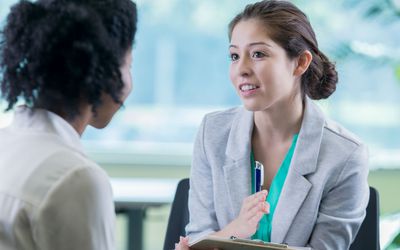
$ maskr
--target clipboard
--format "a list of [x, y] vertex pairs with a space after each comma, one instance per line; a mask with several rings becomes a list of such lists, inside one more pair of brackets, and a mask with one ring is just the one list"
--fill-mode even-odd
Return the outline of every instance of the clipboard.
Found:
[[197, 250], [208, 250], [216, 248], [223, 250], [295, 250], [286, 245], [287, 244], [282, 244], [266, 242], [259, 240], [253, 240], [247, 239], [237, 238], [233, 236], [230, 238], [224, 238], [213, 236], [207, 236], [189, 244], [190, 249]]

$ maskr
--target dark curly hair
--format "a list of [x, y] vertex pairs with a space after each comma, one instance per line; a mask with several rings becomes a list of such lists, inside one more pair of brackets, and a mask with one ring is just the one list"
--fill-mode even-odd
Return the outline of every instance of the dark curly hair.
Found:
[[120, 96], [123, 85], [120, 70], [124, 58], [132, 46], [136, 32], [137, 18], [136, 4], [129, 0], [39, 0], [35, 2], [22, 0], [11, 8], [2, 34], [0, 46], [0, 66], [2, 70], [1, 87], [2, 96], [7, 100], [8, 104], [7, 110], [12, 109], [19, 98], [23, 98], [26, 104], [34, 107], [47, 109], [56, 113], [64, 115], [66, 119], [73, 119], [79, 112], [79, 107], [83, 102], [92, 105], [94, 113], [101, 102], [102, 93], [109, 94], [116, 103], [121, 103]]
[[235, 17], [229, 24], [229, 39], [231, 39], [232, 32], [234, 28], [241, 20], [256, 19], [261, 21], [265, 26], [267, 34], [286, 51], [287, 55], [291, 58], [295, 58], [302, 54], [305, 50], [309, 50], [313, 57], [312, 61], [308, 69], [302, 76], [301, 84], [303, 93], [314, 99], [326, 99], [336, 90], [336, 86], [338, 79], [338, 75], [334, 64], [319, 50], [317, 41], [313, 30], [306, 15], [293, 4], [287, 1], [265, 0], [256, 3], [247, 5], [244, 10]]

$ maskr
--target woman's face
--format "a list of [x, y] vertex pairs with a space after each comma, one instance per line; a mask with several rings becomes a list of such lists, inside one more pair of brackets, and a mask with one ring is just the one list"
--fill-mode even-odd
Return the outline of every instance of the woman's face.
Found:
[[[103, 93], [102, 96], [102, 103], [97, 109], [97, 115], [93, 115], [93, 116], [89, 124], [97, 128], [103, 128], [108, 125], [111, 120], [113, 116], [120, 108], [120, 104], [116, 103], [115, 102], [110, 95]], [[132, 78], [130, 70], [132, 62], [132, 51], [133, 50], [129, 49], [124, 58], [123, 63], [120, 68], [121, 75], [124, 86], [121, 93], [120, 99], [123, 103], [129, 95], [132, 90], [133, 86]]]
[[300, 91], [300, 78], [294, 75], [295, 68], [297, 63], [295, 59], [289, 59], [284, 49], [270, 38], [261, 22], [255, 19], [240, 21], [233, 29], [231, 37], [231, 43], [229, 49], [232, 61], [230, 67], [230, 79], [246, 109], [253, 111], [259, 111], [268, 109], [277, 103], [288, 101]]

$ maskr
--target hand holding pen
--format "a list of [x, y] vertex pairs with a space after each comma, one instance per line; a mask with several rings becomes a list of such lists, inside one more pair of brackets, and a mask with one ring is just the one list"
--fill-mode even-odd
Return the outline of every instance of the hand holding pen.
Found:
[[261, 191], [247, 197], [243, 200], [241, 209], [238, 217], [220, 231], [213, 235], [228, 238], [226, 237], [235, 236], [241, 238], [247, 238], [254, 234], [258, 227], [259, 222], [264, 214], [268, 214], [270, 206], [266, 201], [266, 197], [268, 193], [267, 189]]

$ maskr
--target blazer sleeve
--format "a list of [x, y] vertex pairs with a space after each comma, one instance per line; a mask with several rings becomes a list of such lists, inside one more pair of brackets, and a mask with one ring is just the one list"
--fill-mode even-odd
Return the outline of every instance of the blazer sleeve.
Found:
[[368, 152], [366, 146], [361, 144], [356, 147], [347, 160], [333, 187], [323, 196], [321, 202], [316, 223], [309, 241], [309, 246], [315, 249], [348, 249], [355, 237], [364, 219], [366, 213], [366, 209], [369, 199], [369, 188], [367, 180], [368, 172]]
[[33, 232], [38, 249], [45, 250], [68, 250], [72, 249], [77, 250], [106, 250], [115, 249], [114, 235], [115, 229], [115, 213], [111, 186], [105, 173], [97, 169], [89, 167], [84, 167], [70, 172], [57, 183], [51, 190], [39, 208], [35, 217]]
[[186, 228], [186, 232], [190, 239], [192, 241], [214, 232], [218, 230], [218, 225], [215, 213], [214, 202], [212, 174], [210, 164], [207, 158], [204, 139], [207, 138], [206, 134], [206, 129], [207, 117], [205, 117], [202, 122], [197, 135], [194, 145], [191, 171], [190, 178], [190, 186], [188, 203], [189, 209], [189, 222]]

